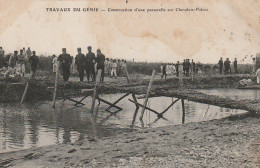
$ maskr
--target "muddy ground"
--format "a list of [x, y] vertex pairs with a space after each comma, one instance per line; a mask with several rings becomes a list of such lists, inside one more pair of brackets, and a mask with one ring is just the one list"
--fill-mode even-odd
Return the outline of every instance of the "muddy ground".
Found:
[[25, 168], [36, 167], [148, 167], [199, 167], [245, 167], [256, 168], [260, 166], [260, 116], [243, 116], [230, 117], [223, 119], [197, 123], [190, 123], [183, 125], [170, 126], [158, 128], [151, 128], [140, 130], [134, 130], [131, 132], [122, 132], [115, 136], [101, 139], [94, 138], [78, 142], [74, 144], [68, 144], [49, 146], [15, 152], [0, 154], [0, 167], [21, 167]]

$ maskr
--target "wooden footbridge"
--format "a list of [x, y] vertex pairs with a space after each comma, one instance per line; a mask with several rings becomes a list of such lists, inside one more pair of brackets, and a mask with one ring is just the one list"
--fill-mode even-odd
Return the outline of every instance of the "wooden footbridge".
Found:
[[[96, 111], [94, 110], [96, 101], [96, 99], [100, 105], [101, 102], [108, 105], [108, 107], [105, 111], [114, 114], [122, 111], [124, 107], [121, 107], [117, 105], [121, 100], [128, 97], [129, 102], [135, 104], [136, 108], [133, 121], [134, 122], [138, 112], [140, 108], [141, 110], [140, 120], [142, 120], [143, 116], [145, 110], [149, 110], [157, 115], [157, 120], [162, 119], [167, 120], [164, 115], [177, 101], [181, 101], [183, 114], [182, 123], [186, 122], [185, 121], [185, 110], [184, 106], [185, 100], [223, 107], [227, 108], [238, 109], [247, 111], [251, 113], [260, 113], [260, 100], [236, 100], [227, 98], [223, 98], [218, 96], [210, 95], [205, 94], [192, 89], [188, 89], [181, 87], [173, 87], [176, 85], [162, 84], [154, 84], [155, 71], [153, 71], [150, 81], [139, 83], [130, 82], [126, 84], [100, 84], [97, 82], [93, 84], [86, 84], [76, 87], [70, 88], [65, 85], [62, 86], [58, 84], [58, 76], [56, 76], [55, 82], [55, 86], [46, 86], [46, 90], [53, 93], [53, 107], [54, 109], [57, 97], [57, 91], [60, 90], [62, 91], [62, 97], [63, 101], [70, 101], [74, 103], [74, 106], [85, 105], [84, 101], [87, 97], [91, 97], [92, 99], [90, 110], [92, 113]], [[147, 107], [147, 103], [149, 98], [154, 97], [159, 97], [163, 96], [171, 98], [178, 98], [170, 104], [169, 104], [167, 108], [160, 112], [156, 111], [151, 107]], [[114, 102], [101, 98], [100, 93], [125, 93], [119, 99]], [[30, 78], [24, 86], [24, 92], [20, 103], [24, 102], [27, 95], [27, 91], [30, 90], [34, 91], [37, 89], [30, 87], [31, 78]], [[69, 89], [74, 91], [74, 93], [80, 93], [75, 95], [68, 92]], [[117, 110], [113, 112], [109, 110], [113, 107], [117, 109]], [[144, 102], [138, 102], [138, 99], [144, 99]], [[76, 97], [81, 97], [80, 100], [74, 98]], [[129, 96], [133, 97], [130, 100]], [[182, 83], [181, 78], [179, 82]]]

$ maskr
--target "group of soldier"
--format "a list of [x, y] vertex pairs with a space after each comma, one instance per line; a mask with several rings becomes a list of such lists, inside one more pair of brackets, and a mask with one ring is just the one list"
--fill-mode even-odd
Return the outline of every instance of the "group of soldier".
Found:
[[166, 64], [162, 64], [161, 67], [161, 71], [162, 73], [161, 78], [165, 77], [166, 80], [167, 75], [176, 74], [177, 78], [179, 75], [179, 73], [181, 73], [185, 76], [187, 77], [190, 76], [191, 73], [198, 73], [198, 67], [193, 60], [193, 58], [191, 62], [190, 61], [189, 59], [184, 59], [183, 63], [181, 64], [178, 60], [176, 64], [170, 63]]
[[[223, 61], [222, 57], [221, 57], [218, 63], [219, 69], [219, 73], [222, 74], [223, 72], [223, 65], [224, 67], [224, 72], [225, 76], [227, 74], [231, 74], [231, 63], [229, 59], [230, 58], [226, 58], [226, 59], [223, 63]], [[234, 69], [236, 74], [237, 72], [238, 74], [237, 65], [237, 60], [236, 57], [233, 63]]]
[[23, 77], [25, 76], [25, 72], [26, 66], [30, 65], [29, 66], [30, 70], [31, 68], [30, 77], [34, 78], [38, 63], [38, 58], [36, 55], [35, 51], [31, 51], [30, 47], [29, 46], [27, 50], [24, 48], [20, 50], [19, 54], [18, 55], [18, 51], [14, 51], [14, 52], [11, 56], [5, 55], [5, 52], [1, 46], [0, 48], [0, 71], [3, 73], [4, 77], [15, 75]]
[[[77, 49], [78, 53], [75, 58], [75, 64], [79, 75], [80, 81], [80, 82], [84, 82], [85, 71], [87, 76], [87, 81], [90, 82], [90, 78], [92, 79], [92, 83], [96, 81], [96, 75], [100, 69], [101, 72], [100, 81], [100, 82], [104, 83], [104, 77], [106, 72], [108, 76], [117, 78], [118, 75], [122, 74], [122, 69], [127, 66], [126, 65], [126, 61], [122, 59], [123, 60], [119, 60], [106, 58], [104, 54], [102, 54], [101, 50], [97, 48], [97, 57], [92, 51], [92, 47], [88, 45], [88, 52], [85, 56], [82, 52], [80, 47]], [[58, 58], [54, 55], [53, 62], [53, 68], [54, 72], [56, 72], [57, 62], [59, 62], [61, 66], [62, 73], [64, 81], [67, 82], [69, 78], [70, 74], [71, 66], [73, 57], [66, 53], [66, 48], [62, 48], [62, 53]]]

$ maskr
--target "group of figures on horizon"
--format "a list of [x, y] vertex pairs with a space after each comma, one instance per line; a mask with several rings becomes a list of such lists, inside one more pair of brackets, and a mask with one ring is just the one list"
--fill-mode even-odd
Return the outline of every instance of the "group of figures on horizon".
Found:
[[[55, 74], [58, 70], [62, 74], [64, 81], [67, 82], [71, 74], [72, 64], [75, 64], [80, 78], [80, 82], [83, 82], [86, 71], [87, 81], [90, 82], [90, 77], [92, 80], [92, 82], [96, 81], [96, 75], [99, 69], [101, 71], [100, 82], [104, 82], [104, 78], [105, 74], [110, 77], [115, 78], [119, 75], [124, 74], [124, 68], [126, 68], [126, 60], [122, 59], [112, 59], [106, 58], [104, 54], [102, 54], [100, 49], [97, 49], [96, 55], [92, 51], [92, 47], [88, 45], [88, 52], [85, 56], [81, 51], [81, 48], [78, 48], [77, 51], [78, 53], [75, 58], [66, 52], [66, 48], [62, 48], [62, 53], [58, 57], [55, 55], [53, 55], [52, 65], [53, 63], [53, 71]], [[25, 70], [27, 66], [30, 70], [30, 78], [34, 78], [39, 62], [38, 56], [36, 56], [36, 51], [31, 51], [30, 46], [26, 51], [25, 48], [21, 49], [19, 55], [17, 50], [11, 55], [5, 55], [5, 52], [1, 46], [0, 48], [0, 73], [3, 74], [4, 78], [9, 77], [17, 77], [15, 76], [24, 77], [25, 75]], [[58, 65], [61, 65], [59, 69]]]
[[20, 50], [19, 54], [18, 55], [18, 51], [13, 51], [15, 52], [11, 55], [5, 55], [5, 52], [1, 46], [0, 48], [0, 73], [4, 75], [4, 79], [5, 78], [9, 76], [13, 77], [17, 76], [24, 77], [25, 75], [25, 71], [26, 67], [30, 65], [31, 72], [30, 73], [30, 77], [34, 77], [37, 68], [38, 62], [38, 58], [35, 51], [31, 51], [30, 47], [29, 46], [27, 50], [24, 48]]
[[202, 73], [202, 65], [198, 63], [197, 64], [192, 60], [191, 63], [189, 59], [184, 59], [183, 63], [181, 64], [178, 60], [176, 64], [170, 63], [166, 64], [162, 64], [161, 67], [161, 71], [162, 75], [161, 76], [161, 80], [164, 77], [166, 80], [167, 75], [176, 75], [178, 78], [180, 74], [184, 76], [188, 77], [193, 73]]
[[[229, 59], [230, 58], [226, 58], [226, 59], [223, 63], [223, 61], [222, 57], [221, 57], [218, 63], [219, 69], [219, 73], [222, 74], [223, 70], [223, 65], [224, 67], [224, 72], [225, 76], [227, 74], [231, 74], [231, 63]], [[238, 74], [237, 65], [237, 60], [236, 57], [233, 63], [234, 69], [236, 74], [237, 72]]]

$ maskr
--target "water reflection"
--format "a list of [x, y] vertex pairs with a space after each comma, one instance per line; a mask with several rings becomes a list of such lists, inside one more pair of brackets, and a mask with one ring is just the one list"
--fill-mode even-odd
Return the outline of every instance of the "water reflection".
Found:
[[[102, 103], [98, 108], [97, 118], [92, 115], [86, 107], [90, 107], [91, 103], [91, 99], [85, 100], [86, 106], [74, 107], [73, 103], [65, 102], [57, 102], [57, 107], [53, 110], [51, 102], [39, 102], [32, 104], [23, 104], [16, 103], [0, 104], [0, 153], [10, 151], [35, 147], [64, 143], [72, 143], [87, 137], [102, 137], [115, 135], [116, 132], [121, 131], [127, 131], [131, 126], [136, 127], [156, 127], [177, 124], [181, 124], [182, 120], [182, 107], [180, 101], [173, 105], [163, 116], [166, 120], [160, 118], [159, 120], [156, 114], [146, 110], [143, 119], [143, 123], [139, 120], [141, 108], [136, 111], [136, 105], [127, 99], [132, 99], [131, 94], [116, 105], [123, 108], [121, 112], [113, 113], [105, 112], [108, 106]], [[185, 105], [186, 115], [185, 122], [197, 122], [225, 117], [231, 114], [246, 112], [241, 110], [231, 111], [229, 109], [197, 103], [185, 101]], [[162, 97], [150, 98], [147, 106], [159, 112], [163, 112], [170, 104], [176, 100], [175, 98]], [[99, 95], [104, 99], [113, 102], [122, 96], [120, 93], [116, 95]], [[143, 99], [137, 101], [142, 104], [143, 103]], [[118, 109], [110, 108], [112, 112]], [[136, 118], [135, 122], [132, 121]]]

